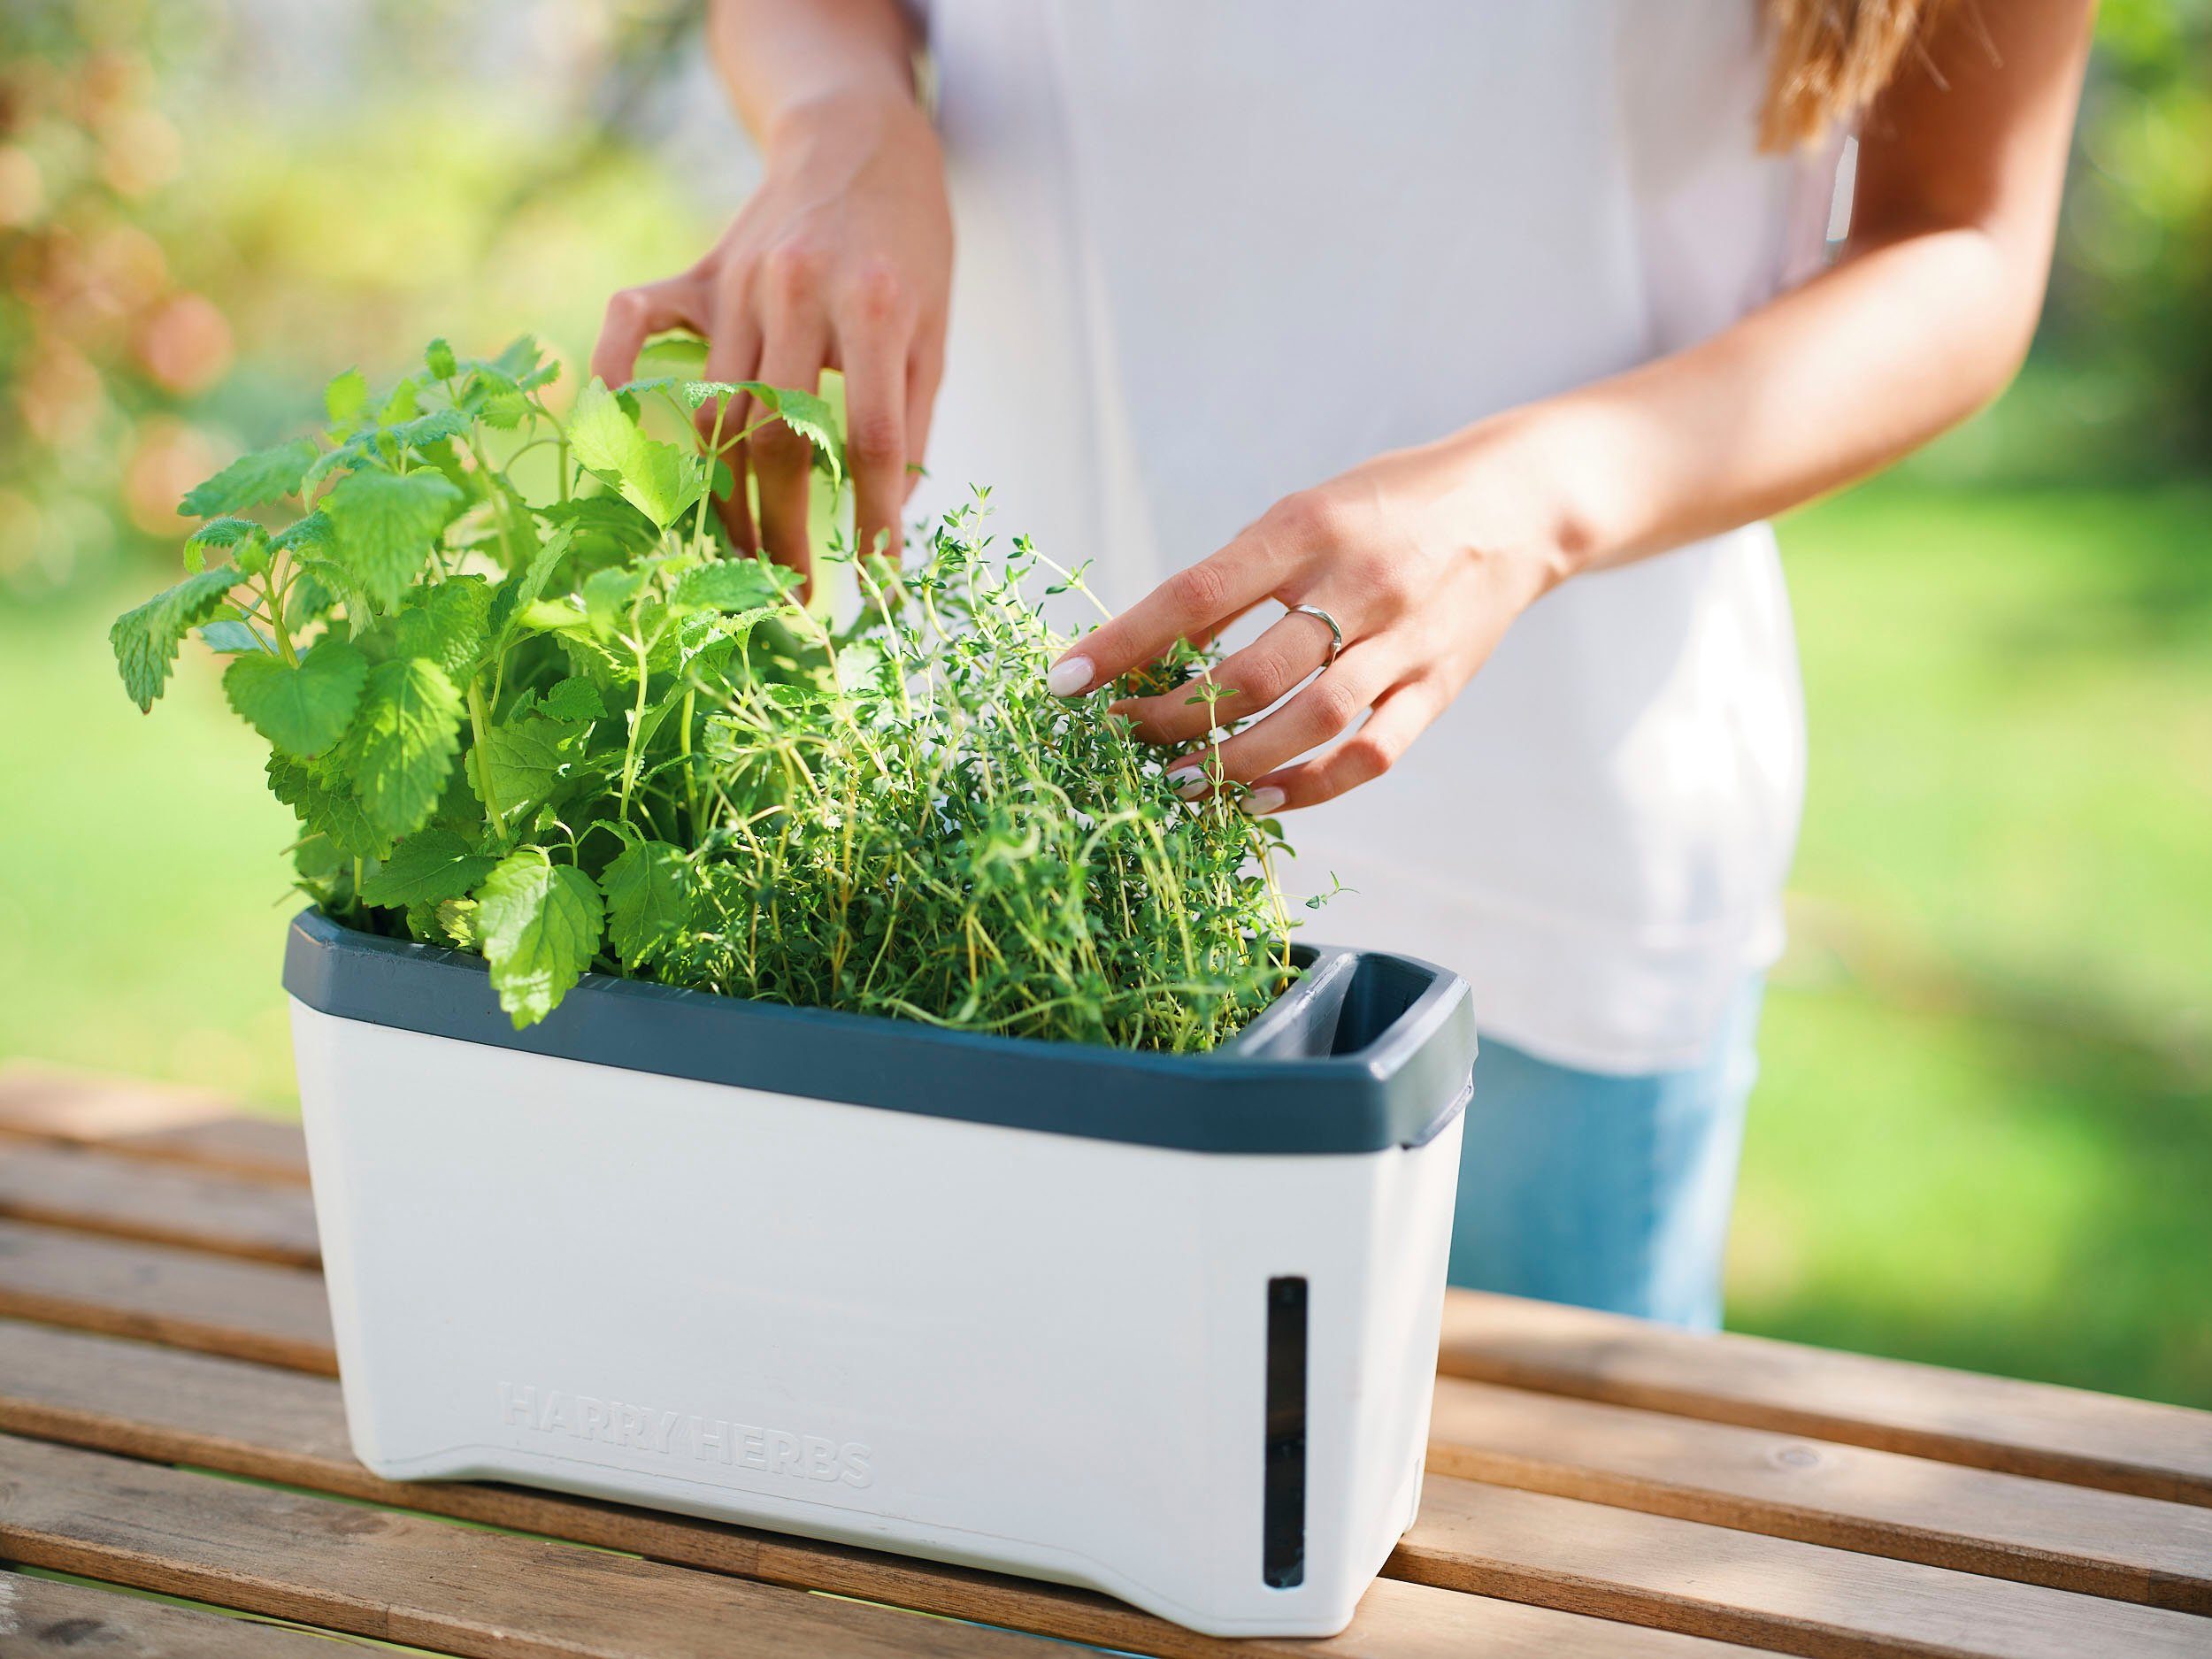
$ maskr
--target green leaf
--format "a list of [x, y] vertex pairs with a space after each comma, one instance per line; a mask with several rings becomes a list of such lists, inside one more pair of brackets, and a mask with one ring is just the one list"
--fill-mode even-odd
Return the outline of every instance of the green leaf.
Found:
[[343, 641], [324, 639], [293, 666], [271, 655], [257, 653], [237, 657], [224, 674], [225, 693], [233, 708], [280, 751], [310, 758], [331, 748], [347, 732], [369, 673], [367, 660]]
[[375, 874], [364, 882], [360, 895], [365, 903], [392, 908], [431, 905], [464, 896], [482, 882], [498, 863], [493, 856], [474, 854], [463, 836], [446, 829], [425, 828], [400, 841]]
[[334, 538], [328, 516], [319, 506], [271, 538], [272, 549], [301, 555], [326, 551], [334, 546]]
[[736, 613], [780, 608], [787, 591], [796, 585], [795, 574], [757, 558], [738, 557], [717, 560], [683, 573], [676, 584], [670, 601], [671, 609], [679, 611], [710, 611]]
[[581, 976], [596, 953], [603, 927], [600, 892], [589, 878], [572, 865], [553, 865], [543, 849], [526, 846], [501, 861], [480, 889], [473, 926], [489, 965], [491, 980], [518, 1030], [545, 1018]]
[[545, 518], [557, 525], [568, 526], [572, 532], [572, 544], [580, 561], [587, 569], [630, 559], [651, 551], [660, 540], [658, 527], [632, 504], [615, 495], [580, 496], [545, 510]]
[[436, 664], [418, 657], [383, 662], [371, 670], [359, 711], [338, 757], [371, 823], [388, 839], [411, 834], [427, 820], [437, 803], [458, 747], [457, 724], [462, 706], [461, 693]]
[[703, 485], [702, 465], [696, 457], [648, 436], [603, 382], [595, 380], [580, 396], [570, 421], [569, 438], [580, 465], [618, 488], [620, 494], [664, 530], [698, 502]]
[[841, 485], [844, 474], [844, 451], [833, 408], [816, 393], [797, 388], [780, 388], [753, 381], [739, 382], [736, 388], [749, 393], [812, 447], [818, 465], [826, 472], [833, 485]]
[[209, 649], [220, 654], [235, 654], [242, 652], [273, 653], [272, 647], [253, 626], [243, 621], [234, 618], [221, 618], [207, 624], [200, 629], [201, 639]]
[[581, 728], [561, 721], [534, 715], [502, 722], [487, 729], [481, 743], [472, 749], [467, 770], [469, 784], [488, 815], [491, 804], [484, 800], [483, 768], [489, 767], [491, 790], [504, 818], [512, 818], [518, 809], [534, 805], [549, 795], [563, 779], [569, 758], [569, 743]]
[[365, 378], [357, 367], [352, 367], [334, 377], [326, 386], [325, 393], [325, 407], [327, 417], [333, 424], [345, 423], [357, 418], [365, 406], [369, 391]]
[[433, 660], [456, 684], [465, 686], [480, 662], [487, 643], [491, 594], [484, 577], [467, 573], [422, 589], [396, 617], [395, 655]]
[[211, 618], [242, 577], [237, 568], [226, 565], [196, 572], [119, 618], [109, 633], [125, 688], [144, 711], [161, 695], [182, 640], [191, 629]]
[[429, 373], [434, 378], [441, 380], [453, 379], [457, 373], [457, 365], [454, 352], [446, 340], [441, 336], [431, 341], [426, 351], [425, 363]]
[[260, 525], [245, 518], [227, 516], [209, 521], [193, 532], [185, 541], [183, 556], [187, 571], [196, 572], [204, 568], [210, 549], [230, 549], [234, 564], [240, 562], [237, 549], [266, 539], [266, 533]]
[[541, 705], [542, 712], [552, 718], [568, 722], [582, 722], [605, 718], [608, 712], [598, 689], [588, 680], [572, 677], [557, 682], [544, 694]]
[[605, 637], [618, 632], [627, 618], [627, 611], [644, 583], [643, 572], [617, 567], [597, 572], [583, 583], [582, 598], [593, 628]]
[[438, 536], [464, 503], [461, 492], [442, 474], [427, 469], [403, 474], [367, 469], [349, 473], [334, 487], [322, 503], [334, 535], [334, 557], [378, 608], [390, 611], [419, 573]]
[[191, 517], [211, 518], [274, 502], [298, 491], [304, 473], [318, 454], [314, 442], [303, 437], [245, 455], [186, 494], [180, 503], [180, 512]]
[[346, 860], [377, 857], [391, 842], [370, 820], [359, 802], [345, 789], [342, 776], [329, 770], [327, 762], [308, 763], [273, 752], [265, 768], [272, 793], [292, 810], [308, 833], [324, 838]]
[[692, 868], [681, 849], [660, 841], [640, 841], [630, 844], [603, 871], [600, 883], [606, 898], [609, 938], [618, 956], [632, 969], [642, 967], [690, 928], [694, 912]]
[[540, 548], [522, 572], [503, 580], [492, 602], [488, 620], [495, 651], [516, 628], [523, 614], [535, 603], [570, 549], [571, 527], [563, 526]]
[[375, 435], [379, 441], [406, 449], [420, 451], [436, 443], [468, 432], [472, 423], [468, 416], [454, 409], [442, 409], [382, 427]]

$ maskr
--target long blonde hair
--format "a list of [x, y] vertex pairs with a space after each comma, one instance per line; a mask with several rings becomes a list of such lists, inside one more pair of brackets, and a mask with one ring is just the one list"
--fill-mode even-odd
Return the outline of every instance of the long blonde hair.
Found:
[[1820, 138], [1835, 124], [1855, 119], [1893, 78], [1905, 54], [1921, 38], [1947, 0], [1763, 0], [1772, 50], [1767, 97], [1761, 121], [1760, 145], [1770, 150], [1786, 150]]

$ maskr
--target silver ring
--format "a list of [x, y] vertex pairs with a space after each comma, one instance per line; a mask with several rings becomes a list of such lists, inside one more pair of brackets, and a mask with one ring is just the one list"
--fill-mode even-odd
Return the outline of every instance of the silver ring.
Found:
[[1332, 634], [1332, 644], [1326, 666], [1333, 666], [1340, 654], [1345, 643], [1345, 636], [1338, 621], [1326, 611], [1316, 605], [1302, 603], [1289, 608], [1289, 614], [1304, 614], [1317, 618], [1325, 625]]

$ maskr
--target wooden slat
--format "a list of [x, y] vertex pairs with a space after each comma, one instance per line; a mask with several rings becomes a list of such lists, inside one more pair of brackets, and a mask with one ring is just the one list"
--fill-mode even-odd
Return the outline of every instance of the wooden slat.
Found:
[[1431, 1471], [2147, 1604], [2212, 1615], [2212, 1510], [1860, 1448], [1447, 1378], [1438, 1382], [1428, 1461]]
[[79, 1659], [341, 1659], [342, 1652], [329, 1639], [316, 1634], [149, 1600], [145, 1597], [0, 1571], [0, 1654], [13, 1659], [65, 1655]]
[[0, 1069], [0, 1134], [69, 1145], [96, 1146], [119, 1154], [244, 1177], [298, 1185], [308, 1180], [304, 1144], [296, 1123], [242, 1117], [230, 1102], [213, 1094], [167, 1085], [124, 1080], [18, 1061]]
[[1448, 1375], [1821, 1439], [2174, 1502], [2212, 1506], [2212, 1413], [1741, 1336], [1710, 1338], [1617, 1316], [1456, 1289], [1448, 1294], [1440, 1370]]
[[304, 1188], [121, 1156], [111, 1151], [0, 1139], [0, 1217], [297, 1266], [316, 1267], [319, 1257], [311, 1200]]
[[[2212, 1624], [2076, 1595], [1432, 1476], [1422, 1517], [1390, 1570], [1442, 1586], [1808, 1654], [1971, 1654], [2033, 1656], [2107, 1651], [2191, 1652], [2212, 1639]], [[785, 1583], [806, 1585], [1143, 1651], [1161, 1650], [1160, 1627], [1094, 1598], [685, 1519], [511, 1488], [379, 1481], [349, 1459], [336, 1388], [321, 1379], [63, 1332], [0, 1326], [0, 1428], [428, 1509]], [[1939, 1606], [1970, 1640], [1936, 1640], [1947, 1625], [1924, 1615]]]
[[2084, 1655], [2127, 1655], [2132, 1659], [2202, 1659], [2212, 1647], [2212, 1624], [2191, 1615], [2116, 1601], [1450, 1478], [1428, 1479], [1420, 1515], [1385, 1571], [1467, 1593], [1518, 1598], [1561, 1609], [1642, 1623], [1816, 1659], [2084, 1659]]
[[810, 1588], [1172, 1659], [1382, 1659], [1571, 1654], [1609, 1659], [1720, 1659], [1740, 1650], [1671, 1633], [1406, 1582], [1379, 1581], [1368, 1594], [1350, 1630], [1325, 1642], [1224, 1641], [1189, 1632], [1087, 1592], [552, 1494], [456, 1482], [394, 1483], [374, 1477], [350, 1455], [337, 1387], [327, 1380], [234, 1360], [33, 1325], [0, 1324], [0, 1430], [167, 1463], [179, 1463], [555, 1537], [788, 1586]]
[[336, 1375], [327, 1304], [320, 1275], [307, 1270], [230, 1259], [157, 1245], [121, 1241], [17, 1222], [0, 1221], [0, 1315], [166, 1342], [174, 1346], [250, 1358], [326, 1375]]
[[1039, 1639], [537, 1540], [455, 1527], [426, 1517], [289, 1493], [35, 1441], [0, 1439], [0, 1553], [24, 1563], [479, 1658], [671, 1659], [685, 1655], [783, 1656], [820, 1653], [898, 1659], [986, 1659], [1041, 1653]]

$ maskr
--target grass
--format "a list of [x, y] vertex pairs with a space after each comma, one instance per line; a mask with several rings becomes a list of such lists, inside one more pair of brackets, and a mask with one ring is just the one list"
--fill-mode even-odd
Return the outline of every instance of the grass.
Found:
[[[1808, 679], [1813, 764], [1790, 952], [1770, 995], [1730, 1279], [1732, 1325], [1795, 1339], [2211, 1406], [2212, 1399], [2212, 490], [1986, 492], [1891, 482], [1826, 503], [1784, 526]], [[159, 720], [142, 719], [117, 688], [104, 636], [109, 618], [155, 581], [152, 574], [27, 606], [0, 602], [0, 774], [12, 781], [0, 841], [0, 1052], [215, 1085], [275, 1111], [290, 1102], [288, 1046], [276, 981], [288, 906], [279, 856], [289, 822], [258, 787], [255, 741], [228, 715], [207, 662], [190, 654]]]
[[1802, 644], [1812, 743], [1806, 826], [1793, 885], [1793, 943], [1769, 1000], [1731, 1268], [1731, 1325], [1777, 1335], [2212, 1407], [2212, 489], [1974, 493], [1891, 483], [1832, 502], [1783, 527]]

